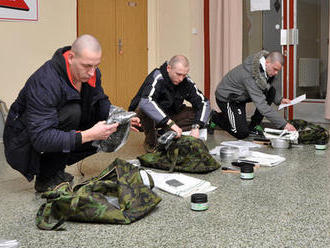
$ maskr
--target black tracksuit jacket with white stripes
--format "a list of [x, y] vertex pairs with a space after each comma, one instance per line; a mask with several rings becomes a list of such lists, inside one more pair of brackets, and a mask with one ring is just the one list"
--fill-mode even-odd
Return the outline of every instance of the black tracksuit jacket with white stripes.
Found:
[[188, 76], [178, 85], [174, 85], [170, 79], [167, 70], [167, 63], [165, 62], [161, 67], [154, 70], [148, 75], [135, 97], [133, 98], [129, 107], [129, 111], [134, 111], [138, 107], [156, 122], [157, 126], [162, 126], [166, 124], [169, 119], [169, 115], [178, 113], [184, 105], [184, 100], [190, 102], [196, 114], [195, 117], [195, 123], [204, 126], [209, 118], [210, 108], [209, 100], [198, 90], [195, 84]]

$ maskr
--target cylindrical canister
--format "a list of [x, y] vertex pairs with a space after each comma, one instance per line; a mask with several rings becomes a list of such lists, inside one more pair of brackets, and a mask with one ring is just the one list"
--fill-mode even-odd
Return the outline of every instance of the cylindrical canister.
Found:
[[250, 163], [242, 163], [241, 165], [241, 169], [240, 178], [244, 180], [250, 180], [254, 178], [254, 165]]
[[195, 211], [203, 211], [208, 209], [208, 203], [207, 194], [201, 193], [196, 193], [191, 195], [191, 209]]

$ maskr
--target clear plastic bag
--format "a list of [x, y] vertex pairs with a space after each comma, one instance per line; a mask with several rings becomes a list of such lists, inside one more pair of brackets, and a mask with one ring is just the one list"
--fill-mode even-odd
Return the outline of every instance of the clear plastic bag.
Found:
[[178, 134], [174, 131], [167, 131], [167, 132], [163, 134], [163, 135], [158, 138], [158, 142], [160, 146], [162, 146], [167, 150], [170, 145], [172, 144], [173, 140], [177, 135]]
[[106, 140], [102, 140], [94, 141], [92, 146], [96, 146], [98, 148], [98, 152], [102, 151], [105, 152], [114, 152], [120, 149], [127, 141], [130, 129], [130, 119], [135, 116], [136, 116], [136, 112], [129, 112], [119, 107], [112, 105], [110, 107], [108, 119], [106, 121], [107, 124], [119, 123], [119, 125], [116, 132], [111, 134]]

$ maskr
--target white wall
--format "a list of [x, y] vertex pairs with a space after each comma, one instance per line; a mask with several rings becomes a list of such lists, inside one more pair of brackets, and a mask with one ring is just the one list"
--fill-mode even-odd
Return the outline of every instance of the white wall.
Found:
[[[0, 66], [2, 74], [0, 84], [1, 88], [0, 93], [0, 99], [6, 102], [9, 107], [15, 99], [29, 76], [53, 55], [54, 51], [59, 47], [71, 44], [76, 37], [76, 23], [77, 19], [76, 14], [76, 0], [39, 0], [39, 20], [35, 22], [4, 22], [0, 21], [1, 39], [0, 38], [1, 55]], [[148, 0], [148, 67], [149, 71], [161, 65], [165, 60], [169, 60], [174, 54], [182, 54], [188, 57], [191, 67], [189, 74], [203, 92], [204, 87], [203, 26], [203, 0]], [[198, 33], [192, 34], [194, 28]]]
[[[199, 88], [203, 91], [204, 87], [204, 45], [203, 41], [204, 37], [203, 32], [203, 0], [148, 0], [148, 49], [149, 53], [148, 58], [148, 69], [150, 73], [155, 67], [159, 67], [165, 60], [169, 60], [173, 55], [182, 54], [186, 56], [190, 61], [190, 72], [189, 74], [196, 83]], [[193, 34], [193, 30], [197, 30], [197, 34]]]
[[0, 99], [7, 103], [8, 108], [16, 98], [20, 89], [21, 89], [30, 75], [52, 56], [56, 49], [62, 46], [70, 45], [76, 37], [76, 0], [39, 0], [39, 20], [34, 22], [10, 22], [0, 21], [1, 39], [0, 38], [1, 56], [0, 65], [1, 71], [0, 88]]

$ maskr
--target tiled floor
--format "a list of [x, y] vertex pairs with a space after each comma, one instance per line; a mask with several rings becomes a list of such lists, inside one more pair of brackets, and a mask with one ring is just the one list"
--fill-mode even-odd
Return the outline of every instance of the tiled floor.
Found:
[[[163, 200], [154, 211], [143, 219], [129, 225], [112, 225], [77, 223], [70, 222], [66, 223], [66, 231], [43, 231], [38, 229], [34, 223], [36, 214], [39, 207], [43, 202], [39, 195], [34, 193], [33, 182], [29, 183], [18, 173], [9, 167], [5, 160], [3, 153], [3, 145], [0, 143], [0, 239], [17, 240], [21, 247], [128, 247], [297, 247], [330, 247], [330, 150], [318, 151], [312, 146], [282, 150], [265, 147], [259, 150], [267, 153], [283, 155], [287, 160], [279, 165], [271, 168], [261, 167], [255, 171], [255, 178], [250, 181], [241, 180], [238, 174], [224, 174], [219, 170], [203, 175], [191, 175], [211, 182], [218, 189], [208, 195], [209, 199], [209, 210], [202, 212], [195, 212], [190, 210], [190, 199], [185, 199], [156, 190]], [[131, 159], [143, 153], [142, 143], [144, 138], [141, 133], [131, 133], [128, 142], [120, 151], [113, 154], [97, 154], [83, 161], [82, 165], [76, 165], [68, 168], [78, 181], [82, 179], [78, 166], [87, 178], [96, 175], [116, 157]], [[223, 131], [217, 130], [213, 136], [209, 136], [207, 144], [211, 148], [225, 140], [234, 140]]]

